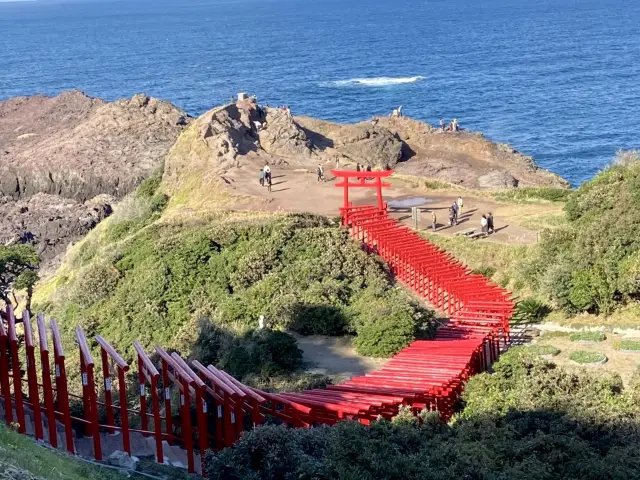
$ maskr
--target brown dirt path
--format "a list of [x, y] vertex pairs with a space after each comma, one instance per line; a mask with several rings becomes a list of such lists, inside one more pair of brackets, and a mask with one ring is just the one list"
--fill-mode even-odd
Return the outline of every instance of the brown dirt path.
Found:
[[[469, 195], [463, 191], [464, 206], [459, 225], [452, 227], [448, 226], [448, 209], [461, 193], [456, 191], [442, 191], [428, 192], [417, 190], [402, 182], [393, 181], [392, 187], [383, 191], [385, 199], [389, 204], [391, 215], [410, 225], [411, 206], [418, 206], [422, 211], [418, 229], [426, 229], [431, 227], [431, 210], [436, 212], [439, 233], [446, 236], [453, 236], [457, 232], [471, 228], [479, 232], [481, 215], [492, 211], [497, 234], [477, 241], [513, 244], [531, 244], [537, 242], [537, 233], [519, 225], [517, 220], [527, 217], [526, 212], [536, 206], [528, 205], [517, 206], [501, 204], [486, 197]], [[258, 173], [263, 161], [257, 158], [253, 165], [232, 169], [221, 177], [232, 191], [243, 199], [235, 208], [263, 211], [310, 212], [332, 217], [337, 215], [343, 201], [343, 189], [335, 188], [329, 165], [325, 165], [326, 182], [317, 182], [314, 166], [278, 165], [272, 167], [273, 183], [271, 192], [259, 185]], [[375, 192], [371, 189], [350, 189], [350, 200], [356, 205], [376, 202]]]

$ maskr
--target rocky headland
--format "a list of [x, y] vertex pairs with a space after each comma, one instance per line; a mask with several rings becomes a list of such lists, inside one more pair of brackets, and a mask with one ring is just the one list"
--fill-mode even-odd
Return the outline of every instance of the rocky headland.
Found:
[[50, 260], [65, 250], [68, 244], [81, 237], [112, 211], [112, 204], [135, 189], [139, 183], [164, 163], [164, 184], [177, 191], [195, 175], [200, 183], [220, 189], [218, 180], [231, 170], [252, 167], [266, 162], [310, 169], [325, 163], [332, 168], [337, 160], [343, 165], [358, 163], [377, 169], [393, 169], [401, 173], [478, 189], [514, 188], [525, 186], [547, 186], [568, 187], [568, 183], [560, 177], [537, 166], [532, 158], [515, 151], [511, 147], [491, 142], [478, 133], [441, 131], [411, 118], [381, 118], [349, 125], [292, 115], [287, 110], [259, 105], [251, 99], [215, 108], [194, 120], [173, 104], [143, 95], [112, 102], [91, 98], [78, 91], [69, 91], [52, 98], [43, 96], [19, 97], [0, 102], [0, 213], [3, 243], [27, 242], [35, 245], [45, 260]]

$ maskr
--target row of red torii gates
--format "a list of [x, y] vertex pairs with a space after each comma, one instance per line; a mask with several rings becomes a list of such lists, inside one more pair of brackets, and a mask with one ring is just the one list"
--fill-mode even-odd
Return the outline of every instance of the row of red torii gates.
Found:
[[[82, 383], [82, 395], [75, 396], [69, 389], [64, 350], [59, 328], [55, 320], [38, 315], [36, 321], [38, 343], [34, 342], [30, 313], [23, 313], [26, 374], [16, 366], [21, 364], [15, 317], [10, 305], [6, 311], [7, 324], [0, 323], [0, 401], [4, 407], [6, 424], [18, 423], [18, 432], [26, 433], [27, 415], [33, 418], [36, 438], [74, 453], [74, 426], [84, 425], [85, 435], [92, 438], [94, 459], [103, 460], [100, 432], [120, 432], [123, 451], [132, 454], [130, 435], [136, 433], [155, 439], [155, 460], [164, 463], [164, 444], [178, 445], [186, 451], [189, 471], [196, 472], [195, 451], [217, 450], [233, 445], [245, 429], [263, 423], [267, 414], [295, 427], [307, 427], [319, 424], [331, 424], [348, 419], [367, 424], [379, 418], [393, 418], [401, 405], [409, 405], [416, 413], [424, 408], [438, 411], [443, 420], [450, 418], [465, 381], [472, 375], [486, 370], [509, 343], [509, 321], [514, 305], [509, 292], [489, 282], [484, 276], [472, 274], [468, 268], [409, 228], [389, 216], [382, 195], [382, 189], [391, 186], [381, 181], [393, 172], [362, 172], [331, 170], [340, 181], [335, 186], [344, 188], [343, 225], [367, 252], [382, 256], [398, 280], [436, 308], [450, 315], [450, 322], [439, 330], [433, 340], [415, 341], [396, 355], [381, 369], [326, 388], [290, 393], [269, 393], [243, 384], [233, 377], [211, 365], [185, 360], [157, 345], [151, 357], [137, 341], [133, 344], [137, 374], [138, 406], [134, 408], [127, 399], [127, 383], [131, 365], [100, 335], [90, 342], [81, 328], [75, 328]], [[371, 188], [377, 191], [377, 205], [353, 206], [349, 200], [349, 188]], [[82, 414], [73, 416], [69, 405], [72, 399], [82, 404]], [[91, 343], [100, 351], [98, 363], [94, 362]]]

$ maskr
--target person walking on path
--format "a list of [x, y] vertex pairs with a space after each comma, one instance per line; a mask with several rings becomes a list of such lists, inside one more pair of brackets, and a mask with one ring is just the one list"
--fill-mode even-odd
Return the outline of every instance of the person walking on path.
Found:
[[268, 185], [269, 184], [271, 183], [271, 170], [268, 164], [264, 166], [264, 171], [265, 183], [266, 181]]
[[493, 216], [491, 212], [489, 212], [487, 216], [487, 230], [489, 234], [493, 234], [494, 232], [494, 221]]
[[449, 209], [449, 225], [452, 226], [454, 225], [455, 221], [455, 210], [452, 204]]
[[335, 167], [338, 171], [340, 167], [340, 157], [336, 155], [335, 162]]
[[266, 179], [267, 186], [268, 192], [271, 192], [272, 190], [272, 181], [270, 173]]
[[264, 185], [265, 175], [264, 170], [261, 169], [259, 173], [259, 181], [260, 185], [264, 187]]
[[[358, 162], [356, 165], [356, 171], [359, 172], [361, 171], [360, 165]], [[360, 181], [360, 177], [357, 177], [357, 180]]]
[[324, 182], [324, 172], [323, 167], [319, 164], [317, 168], [317, 181], [320, 182], [320, 181]]
[[487, 234], [488, 226], [487, 228], [488, 223], [486, 215], [483, 214], [481, 218], [481, 229], [482, 233]]
[[461, 196], [459, 196], [456, 203], [457, 203], [457, 216], [460, 217], [462, 213], [463, 204], [463, 200]]
[[458, 223], [459, 215], [458, 206], [457, 202], [454, 201], [452, 205], [454, 221], [454, 225], [457, 225]]
[[437, 228], [437, 219], [436, 214], [434, 210], [433, 209], [431, 213], [432, 215], [432, 230], [435, 232]]

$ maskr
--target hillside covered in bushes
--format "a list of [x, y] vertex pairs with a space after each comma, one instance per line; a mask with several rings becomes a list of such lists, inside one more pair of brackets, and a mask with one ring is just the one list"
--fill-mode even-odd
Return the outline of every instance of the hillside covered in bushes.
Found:
[[212, 480], [329, 479], [396, 479], [419, 480], [480, 479], [539, 480], [547, 479], [622, 480], [640, 478], [640, 460], [636, 453], [640, 445], [640, 386], [637, 378], [626, 389], [618, 376], [596, 377], [586, 372], [570, 373], [538, 357], [526, 347], [514, 347], [494, 365], [495, 374], [484, 373], [470, 379], [463, 396], [466, 409], [449, 424], [443, 424], [431, 413], [422, 412], [420, 421], [405, 410], [391, 422], [379, 421], [368, 427], [346, 421], [335, 426], [309, 429], [289, 429], [279, 426], [264, 426], [247, 433], [233, 447], [208, 457], [208, 478]]
[[[166, 222], [161, 216], [167, 202], [150, 180], [141, 185], [137, 197], [123, 203], [113, 216], [102, 224], [69, 254], [58, 275], [42, 288], [36, 299], [38, 311], [45, 311], [57, 318], [69, 337], [74, 326], [82, 326], [90, 337], [100, 334], [111, 341], [118, 350], [132, 356], [132, 341], [138, 340], [149, 349], [158, 344], [204, 362], [211, 362], [241, 378], [249, 374], [269, 375], [291, 371], [300, 366], [301, 355], [288, 331], [302, 334], [355, 335], [355, 346], [362, 355], [391, 356], [415, 339], [430, 334], [434, 314], [414, 303], [402, 289], [396, 287], [381, 260], [362, 251], [337, 224], [325, 218], [312, 215], [290, 214], [221, 213], [186, 223]], [[262, 314], [270, 333], [256, 332]]]

